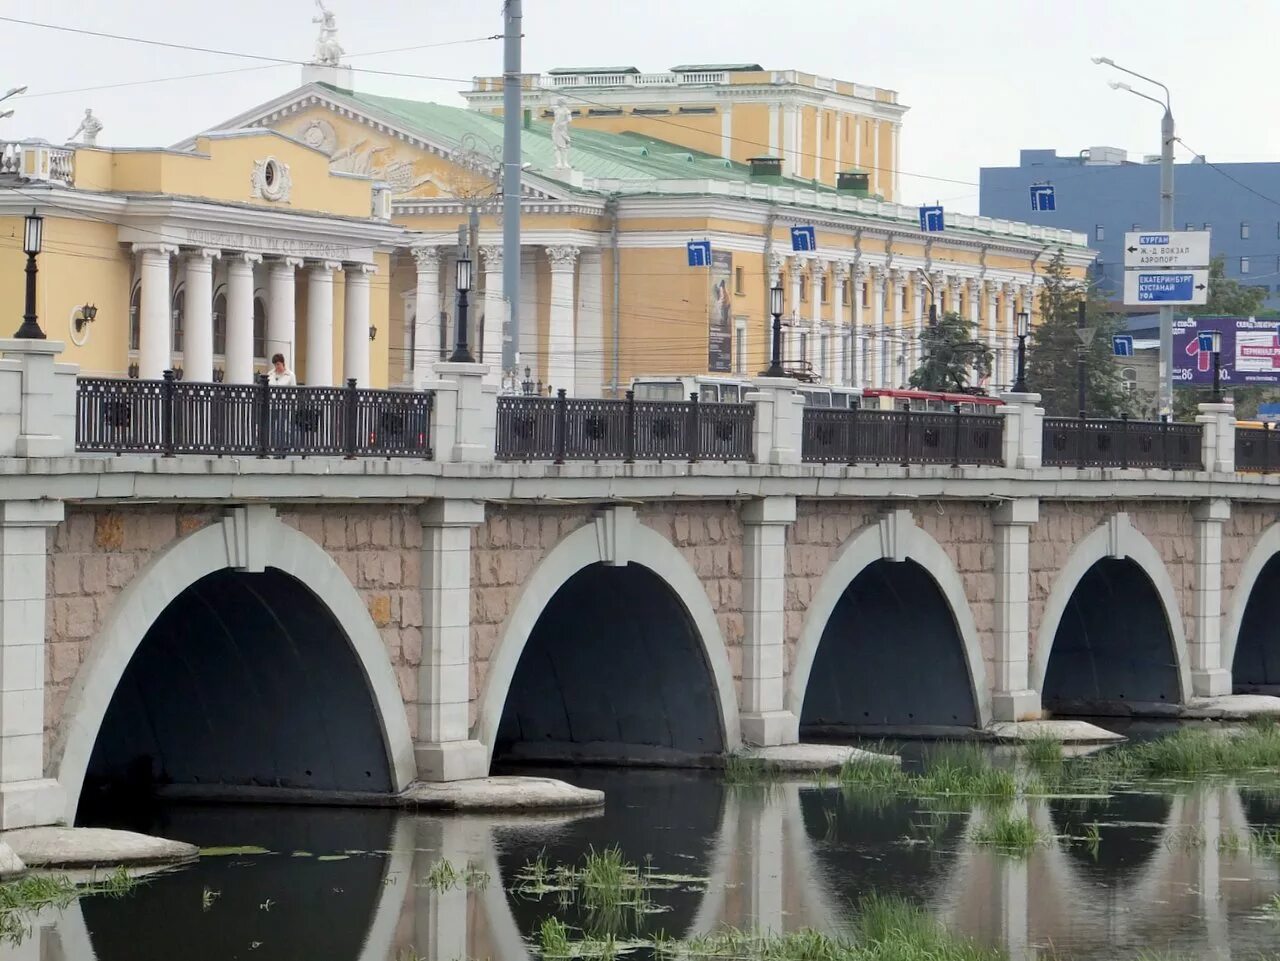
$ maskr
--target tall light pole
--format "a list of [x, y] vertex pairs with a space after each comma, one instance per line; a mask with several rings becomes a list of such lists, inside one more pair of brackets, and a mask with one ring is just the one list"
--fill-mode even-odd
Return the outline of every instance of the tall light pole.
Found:
[[503, 81], [504, 124], [502, 165], [503, 169], [503, 298], [507, 306], [507, 328], [502, 338], [501, 361], [503, 371], [514, 371], [518, 366], [520, 327], [520, 279], [521, 275], [520, 216], [522, 159], [521, 136], [523, 118], [521, 49], [522, 29], [522, 0], [504, 0], [504, 58]]
[[[25, 93], [28, 89], [26, 85], [12, 87], [0, 96], [0, 102]], [[0, 111], [0, 119], [4, 119], [13, 116], [14, 110], [10, 109]]]
[[[1169, 89], [1164, 83], [1117, 64], [1108, 57], [1094, 57], [1093, 63], [1108, 66], [1161, 88], [1164, 93], [1163, 101], [1133, 89], [1128, 83], [1110, 82], [1111, 89], [1122, 90], [1152, 102], [1163, 108], [1161, 132], [1160, 221], [1160, 231], [1173, 231], [1174, 221], [1174, 182], [1173, 149], [1176, 136]], [[1172, 332], [1173, 310], [1172, 306], [1161, 306], [1160, 311], [1159, 398], [1161, 419], [1172, 419]]]

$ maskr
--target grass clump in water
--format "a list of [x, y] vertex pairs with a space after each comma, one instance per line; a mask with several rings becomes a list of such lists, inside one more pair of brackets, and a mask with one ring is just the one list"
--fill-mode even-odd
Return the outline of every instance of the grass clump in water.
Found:
[[1006, 811], [992, 813], [989, 820], [978, 826], [973, 835], [974, 843], [994, 847], [1003, 852], [1025, 854], [1047, 840], [1046, 836], [1029, 818]]
[[730, 785], [741, 786], [771, 785], [779, 780], [781, 772], [777, 765], [765, 759], [741, 753], [731, 753], [724, 757], [724, 781]]
[[849, 759], [840, 770], [840, 783], [845, 789], [866, 793], [898, 794], [920, 797], [949, 797], [1011, 799], [1019, 793], [1019, 783], [1012, 772], [995, 767], [980, 746], [973, 744], [942, 744], [926, 752], [922, 773], [907, 773], [895, 764], [864, 759]]
[[1047, 735], [1038, 735], [1023, 743], [1023, 754], [1028, 763], [1037, 768], [1051, 770], [1061, 766], [1063, 759], [1063, 753], [1062, 744], [1059, 740]]
[[1232, 729], [1183, 728], [1170, 736], [1146, 742], [1113, 748], [1075, 761], [1070, 765], [1075, 778], [1106, 782], [1144, 778], [1199, 777], [1221, 774], [1240, 774], [1280, 767], [1280, 726], [1267, 719]]
[[16, 944], [21, 942], [30, 931], [29, 916], [45, 907], [64, 908], [79, 897], [87, 895], [100, 895], [116, 898], [122, 897], [131, 892], [141, 882], [129, 875], [125, 867], [120, 867], [101, 879], [96, 876], [85, 884], [77, 885], [64, 875], [33, 875], [0, 884], [0, 939]]

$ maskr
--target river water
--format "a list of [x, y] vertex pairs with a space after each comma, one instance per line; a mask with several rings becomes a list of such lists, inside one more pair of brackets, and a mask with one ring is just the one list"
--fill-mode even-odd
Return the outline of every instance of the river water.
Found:
[[[1280, 825], [1280, 795], [1221, 781], [1171, 786], [1160, 792], [1018, 802], [1052, 840], [1020, 858], [999, 854], [971, 840], [983, 809], [940, 813], [919, 800], [870, 801], [806, 783], [730, 788], [715, 774], [663, 770], [557, 769], [551, 775], [607, 792], [608, 805], [598, 814], [545, 817], [448, 817], [407, 815], [387, 810], [177, 805], [158, 808], [131, 826], [212, 848], [241, 849], [205, 857], [192, 866], [156, 874], [123, 898], [87, 897], [62, 911], [42, 911], [21, 943], [0, 946], [0, 958], [39, 961], [226, 961], [232, 959], [379, 961], [533, 958], [539, 923], [552, 915], [582, 926], [589, 920], [554, 893], [538, 895], [517, 879], [539, 857], [547, 865], [580, 863], [586, 852], [618, 845], [626, 859], [669, 879], [652, 892], [651, 912], [623, 917], [622, 926], [681, 938], [727, 926], [785, 931], [809, 927], [837, 933], [853, 918], [857, 901], [870, 893], [900, 894], [924, 906], [952, 930], [1005, 949], [1012, 959], [1135, 959], [1143, 949], [1198, 959], [1254, 958], [1280, 948], [1280, 911], [1268, 905], [1280, 891], [1280, 854], [1250, 853], [1249, 831]], [[440, 877], [442, 859], [469, 875], [450, 885]], [[1097, 844], [1081, 839], [1097, 824]]]

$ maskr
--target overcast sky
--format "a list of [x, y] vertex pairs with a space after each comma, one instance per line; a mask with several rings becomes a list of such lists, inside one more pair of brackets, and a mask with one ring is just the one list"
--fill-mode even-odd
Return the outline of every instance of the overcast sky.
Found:
[[[954, 210], [976, 212], [979, 167], [1015, 164], [1020, 147], [1050, 147], [1069, 154], [1092, 145], [1122, 146], [1134, 155], [1159, 152], [1159, 110], [1153, 105], [1107, 87], [1108, 79], [1129, 79], [1089, 61], [1101, 53], [1169, 85], [1180, 138], [1214, 162], [1280, 158], [1280, 126], [1274, 122], [1274, 48], [1280, 32], [1280, 0], [1074, 0], [1052, 4], [1037, 0], [907, 0], [876, 4], [851, 0], [525, 0], [525, 71], [572, 65], [632, 65], [649, 72], [688, 62], [757, 62], [769, 69], [799, 69], [894, 89], [908, 106], [901, 157], [905, 202], [941, 200]], [[173, 50], [0, 22], [0, 90], [26, 82], [30, 95], [8, 102], [18, 114], [0, 122], [0, 138], [39, 136], [62, 143], [73, 131], [87, 106], [106, 124], [99, 142], [114, 146], [168, 145], [297, 86], [301, 69], [218, 55]], [[127, 0], [10, 0], [0, 5], [1, 16], [285, 59], [309, 59], [316, 34], [314, 0]], [[483, 37], [501, 31], [501, 0], [325, 0], [337, 15], [341, 42], [350, 54]], [[426, 79], [356, 73], [358, 89], [461, 105], [456, 92], [474, 76], [501, 73], [501, 41], [485, 41], [352, 59], [353, 66], [440, 78]], [[67, 93], [72, 89], [227, 70], [226, 75]]]

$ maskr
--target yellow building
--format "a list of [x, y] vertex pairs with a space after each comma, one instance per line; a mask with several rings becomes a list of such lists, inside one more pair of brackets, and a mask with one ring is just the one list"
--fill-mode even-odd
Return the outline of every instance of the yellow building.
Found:
[[[772, 145], [768, 104], [733, 101], [727, 149], [695, 149], [658, 122], [583, 114], [556, 130], [533, 102], [524, 120], [519, 369], [499, 371], [506, 311], [502, 296], [501, 205], [495, 185], [503, 122], [483, 103], [489, 81], [477, 81], [470, 110], [353, 92], [348, 69], [311, 65], [302, 86], [170, 149], [127, 150], [24, 142], [0, 143], [0, 299], [16, 322], [22, 311], [21, 217], [35, 207], [46, 217], [46, 246], [40, 258], [39, 315], [49, 336], [69, 341], [66, 359], [95, 374], [156, 376], [173, 366], [186, 378], [246, 382], [280, 350], [307, 384], [330, 384], [351, 377], [374, 386], [422, 384], [455, 338], [457, 227], [478, 209], [480, 254], [471, 301], [472, 340], [495, 381], [530, 379], [583, 397], [623, 391], [636, 375], [711, 372], [752, 374], [766, 366], [769, 341], [768, 287], [778, 282], [786, 289], [786, 360], [833, 384], [903, 386], [919, 361], [919, 338], [930, 301], [971, 318], [998, 358], [992, 388], [1012, 383], [1014, 314], [1034, 308], [1036, 274], [1059, 247], [1078, 274], [1091, 259], [1082, 234], [952, 214], [943, 233], [921, 233], [917, 209], [875, 198], [893, 186], [834, 175], [863, 160], [824, 146], [818, 184], [785, 175], [812, 156], [800, 123], [790, 161]], [[707, 90], [764, 83], [822, 90], [850, 101], [835, 130], [862, 129], [867, 104], [901, 117], [893, 92], [737, 68], [677, 69], [676, 95], [695, 99]], [[793, 255], [790, 228], [813, 225], [817, 250]], [[713, 252], [708, 267], [688, 266], [687, 244], [705, 239]], [[896, 132], [878, 147], [884, 169], [895, 170]], [[93, 325], [76, 320], [87, 303], [99, 308]]]

